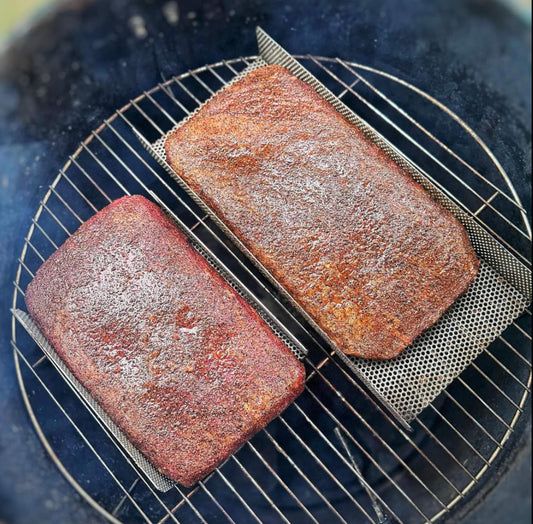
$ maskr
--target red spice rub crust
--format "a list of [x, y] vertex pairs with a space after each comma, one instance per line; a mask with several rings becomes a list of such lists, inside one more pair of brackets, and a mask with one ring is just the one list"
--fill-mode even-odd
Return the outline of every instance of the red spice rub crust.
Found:
[[378, 147], [369, 140], [310, 87], [279, 66], [265, 66], [252, 72], [213, 98], [193, 117], [169, 137], [165, 145], [168, 164], [195, 190], [344, 353], [375, 359], [388, 359], [396, 356], [421, 333], [435, 322], [467, 288], [477, 274], [479, 263], [462, 225], [433, 199]]
[[302, 391], [304, 384], [304, 368], [253, 309], [224, 281], [190, 245], [186, 238], [157, 206], [139, 195], [116, 200], [82, 225], [41, 267], [27, 290], [26, 301], [29, 312], [69, 368], [131, 441], [161, 472], [185, 486], [190, 486], [205, 476], [288, 406]]

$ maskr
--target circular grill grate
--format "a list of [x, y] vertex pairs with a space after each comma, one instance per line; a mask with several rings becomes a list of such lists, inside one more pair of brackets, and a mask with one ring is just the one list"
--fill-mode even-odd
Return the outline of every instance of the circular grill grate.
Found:
[[[128, 193], [143, 193], [177, 216], [212, 253], [307, 347], [307, 388], [297, 401], [209, 477], [191, 489], [174, 488], [166, 493], [159, 493], [85, 408], [14, 318], [12, 344], [23, 397], [42, 442], [69, 481], [93, 505], [114, 522], [218, 521], [382, 521], [421, 522], [439, 519], [467, 497], [488, 473], [513, 431], [527, 401], [531, 381], [530, 350], [531, 316], [529, 311], [511, 326], [415, 420], [410, 435], [366, 392], [343, 362], [282, 302], [273, 288], [230, 243], [187, 195], [140, 146], [132, 127], [153, 141], [256, 59], [252, 57], [206, 66], [174, 78], [135, 99], [111, 117], [79, 147], [44, 196], [27, 235], [16, 276], [13, 307], [24, 309], [24, 290], [39, 266], [82, 222], [112, 200]], [[397, 78], [359, 64], [308, 56], [299, 58], [324, 84], [434, 178], [521, 260], [527, 264], [531, 235], [523, 209], [504, 170], [476, 135], [451, 112], [427, 95]], [[468, 164], [456, 151], [466, 152], [477, 164]], [[446, 129], [448, 142], [438, 138], [440, 128]]]

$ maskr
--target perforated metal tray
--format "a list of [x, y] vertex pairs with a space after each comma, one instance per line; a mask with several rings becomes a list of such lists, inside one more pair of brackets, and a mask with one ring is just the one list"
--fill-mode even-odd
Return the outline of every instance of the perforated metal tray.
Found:
[[289, 71], [312, 87], [347, 119], [382, 149], [464, 225], [481, 262], [478, 276], [467, 292], [448, 310], [438, 322], [423, 334], [396, 359], [385, 361], [366, 360], [346, 355], [332, 342], [326, 334], [207, 205], [167, 163], [164, 148], [165, 141], [172, 132], [191, 118], [207, 101], [201, 104], [189, 115], [152, 144], [136, 133], [142, 144], [231, 240], [249, 257], [256, 266], [277, 288], [283, 297], [302, 315], [336, 352], [339, 356], [406, 428], [410, 429], [409, 423], [437, 396], [517, 317], [524, 311], [531, 299], [531, 272], [470, 216], [457, 200], [431, 182], [408, 158], [334, 95], [294, 58], [259, 27], [257, 33], [260, 57], [249, 67], [237, 75], [220, 90], [214, 96], [252, 70], [265, 64], [276, 64], [286, 67]]

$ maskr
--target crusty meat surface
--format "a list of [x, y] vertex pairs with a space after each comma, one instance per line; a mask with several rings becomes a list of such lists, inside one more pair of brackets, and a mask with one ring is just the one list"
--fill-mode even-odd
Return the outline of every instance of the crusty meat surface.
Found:
[[368, 358], [385, 359], [395, 357], [422, 332], [433, 324], [467, 288], [476, 275], [479, 264], [463, 226], [432, 198], [383, 152], [307, 85], [279, 66], [265, 66], [252, 72], [217, 95], [186, 123], [170, 135], [165, 144], [167, 160], [174, 170], [188, 183], [344, 353]]
[[259, 316], [207, 263], [190, 245], [185, 237], [157, 206], [138, 195], [116, 200], [82, 225], [41, 267], [27, 290], [26, 301], [29, 312], [69, 368], [131, 441], [161, 472], [185, 486], [190, 486], [205, 476], [252, 436], [280, 413], [304, 388], [304, 368]]

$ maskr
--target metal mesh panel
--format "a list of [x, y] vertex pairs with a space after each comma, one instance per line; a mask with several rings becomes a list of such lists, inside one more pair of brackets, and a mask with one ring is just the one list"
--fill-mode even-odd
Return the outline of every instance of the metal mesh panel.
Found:
[[[110, 433], [123, 447], [137, 465], [158, 490], [165, 492], [170, 490], [176, 483], [159, 472], [150, 462], [129, 440], [125, 434], [121, 431], [69, 369], [28, 314], [20, 309], [12, 309], [13, 314], [16, 318], [80, 397], [104, 425]], [[211, 256], [208, 252], [191, 233], [189, 229], [183, 226], [179, 221], [175, 221], [177, 226], [189, 239], [194, 249], [200, 253], [206, 260], [243, 299], [254, 308], [275, 334], [290, 350], [299, 360], [303, 359], [307, 352], [303, 345], [276, 319], [269, 312], [250, 292], [237, 282], [227, 270]], [[175, 219], [167, 209], [167, 213], [171, 219]]]

